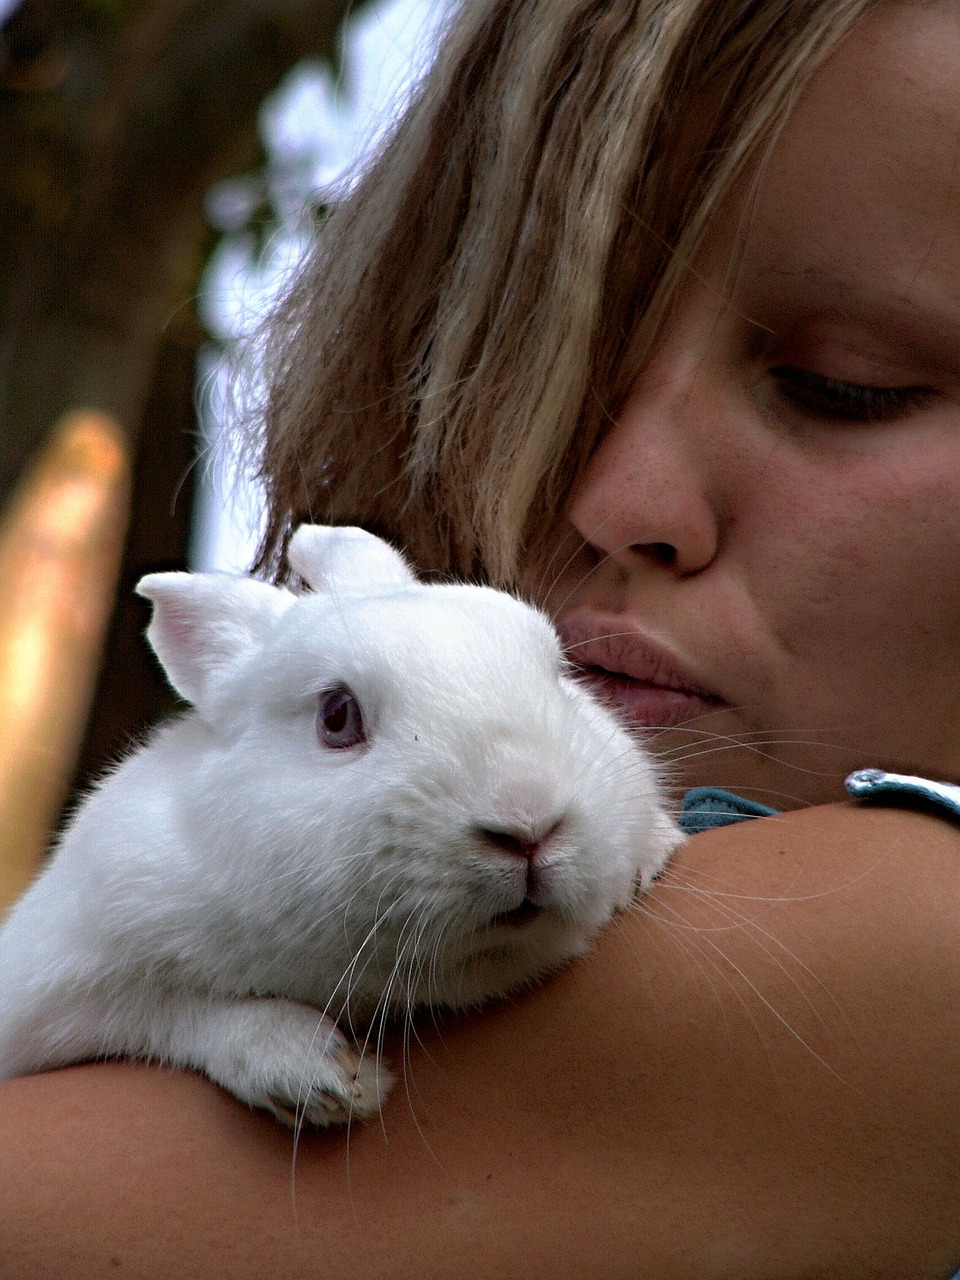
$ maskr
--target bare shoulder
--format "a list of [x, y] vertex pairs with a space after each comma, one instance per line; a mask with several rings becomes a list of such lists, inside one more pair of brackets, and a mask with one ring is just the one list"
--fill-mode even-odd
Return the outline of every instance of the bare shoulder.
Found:
[[[664, 922], [683, 899], [701, 925], [722, 912], [724, 902], [742, 912], [745, 926], [760, 908], [765, 922], [786, 929], [799, 942], [805, 935], [808, 947], [817, 948], [818, 942], [840, 951], [859, 963], [871, 955], [871, 944], [881, 938], [892, 960], [898, 941], [909, 945], [914, 954], [955, 952], [960, 935], [960, 826], [915, 809], [845, 803], [802, 809], [758, 821], [746, 822], [708, 832], [688, 842], [657, 888], [653, 905]], [[843, 926], [839, 938], [833, 929]]]
[[806, 987], [790, 964], [789, 951], [816, 977], [842, 983], [844, 999], [876, 1019], [878, 1031], [888, 1013], [903, 1027], [912, 1022], [948, 1057], [960, 1049], [960, 908], [960, 826], [915, 809], [849, 804], [810, 808], [714, 831], [691, 840], [668, 872], [650, 904], [660, 933], [684, 916], [701, 930], [725, 933], [726, 952], [758, 975], [781, 973], [788, 986]]
[[[645, 936], [649, 951], [674, 952], [674, 983], [685, 990], [710, 986], [719, 993], [704, 1005], [722, 1006], [727, 1019], [738, 1005], [755, 1029], [752, 1038], [780, 1069], [793, 1062], [798, 1087], [826, 1088], [828, 1077], [849, 1086], [848, 1093], [865, 1099], [867, 1087], [918, 1121], [949, 1116], [960, 1122], [960, 1092], [954, 1088], [960, 1069], [960, 826], [917, 810], [840, 804], [803, 810], [705, 833], [689, 842], [642, 909], [645, 919], [632, 927]], [[753, 1065], [760, 1079], [765, 1072], [759, 1058]]]
[[861, 1280], [898, 1275], [943, 1280], [960, 1255], [960, 831], [924, 814], [838, 805], [740, 825], [695, 837], [639, 907], [607, 930], [592, 953], [533, 992], [473, 1017], [423, 1023], [414, 1035], [394, 1034], [385, 1048], [405, 1077], [378, 1123], [340, 1134], [303, 1135], [295, 1154], [290, 1135], [194, 1077], [141, 1067], [104, 1064], [0, 1085], [0, 1224], [5, 1278], [115, 1274], [209, 1276], [212, 1260], [231, 1276], [310, 1276], [322, 1256], [325, 1277], [602, 1275], [616, 1277]]

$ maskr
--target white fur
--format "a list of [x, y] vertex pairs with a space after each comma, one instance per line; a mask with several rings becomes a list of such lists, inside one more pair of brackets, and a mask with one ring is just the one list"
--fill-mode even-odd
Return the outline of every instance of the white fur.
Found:
[[[661, 869], [681, 837], [665, 810], [652, 762], [630, 734], [567, 674], [555, 632], [544, 614], [503, 593], [477, 586], [420, 583], [389, 545], [361, 530], [303, 526], [293, 538], [289, 562], [314, 591], [305, 595], [222, 575], [159, 574], [145, 578], [138, 589], [155, 603], [148, 635], [176, 688], [196, 706], [120, 764], [82, 804], [47, 866], [0, 929], [0, 1078], [108, 1055], [142, 1057], [200, 1070], [250, 1104], [322, 1124], [375, 1112], [392, 1078], [345, 1035], [425, 1004], [465, 1007], [510, 990], [582, 951], [603, 924]], [[314, 728], [319, 693], [348, 685], [362, 707], [368, 741], [339, 751], [319, 743]], [[540, 842], [535, 880], [527, 881], [527, 860], [492, 843], [478, 828]], [[530, 898], [542, 908], [536, 918], [510, 926], [492, 920]]]

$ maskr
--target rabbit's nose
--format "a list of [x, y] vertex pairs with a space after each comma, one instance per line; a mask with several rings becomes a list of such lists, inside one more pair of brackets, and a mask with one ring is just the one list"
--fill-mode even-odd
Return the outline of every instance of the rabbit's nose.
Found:
[[543, 849], [562, 822], [562, 818], [544, 824], [503, 827], [480, 824], [475, 828], [476, 833], [486, 846], [503, 853], [525, 859], [532, 862]]

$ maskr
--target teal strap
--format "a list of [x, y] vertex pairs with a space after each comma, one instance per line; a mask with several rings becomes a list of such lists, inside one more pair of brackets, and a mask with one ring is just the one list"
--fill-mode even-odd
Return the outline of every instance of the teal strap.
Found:
[[[854, 798], [888, 804], [895, 803], [917, 806], [928, 806], [955, 821], [960, 821], [960, 785], [932, 780], [918, 776], [894, 773], [875, 768], [864, 768], [851, 773], [845, 780], [846, 791]], [[685, 834], [691, 835], [717, 827], [729, 825], [752, 818], [775, 815], [778, 811], [725, 790], [711, 787], [699, 787], [688, 790], [682, 800], [678, 822]]]
[[678, 821], [685, 834], [692, 835], [717, 827], [729, 825], [753, 818], [774, 815], [776, 810], [721, 789], [709, 787], [697, 787], [687, 791], [682, 800]]
[[906, 804], [926, 804], [956, 820], [960, 818], [960, 785], [935, 781], [918, 776], [893, 773], [875, 768], [856, 770], [845, 779], [845, 786], [849, 794], [855, 798], [886, 803], [901, 801]]

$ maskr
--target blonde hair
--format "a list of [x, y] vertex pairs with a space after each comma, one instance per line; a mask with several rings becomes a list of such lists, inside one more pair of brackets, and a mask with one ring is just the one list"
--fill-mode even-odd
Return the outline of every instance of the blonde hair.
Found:
[[270, 513], [258, 568], [277, 575], [289, 531], [303, 519], [363, 524], [403, 544], [421, 570], [456, 572], [510, 585], [535, 561], [580, 472], [643, 361], [717, 207], [775, 136], [808, 74], [832, 51], [872, 0], [464, 0], [431, 71], [375, 163], [323, 223], [307, 263], [273, 319], [268, 349], [269, 389], [256, 443]]

